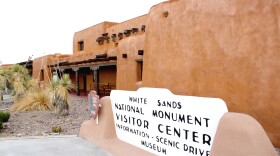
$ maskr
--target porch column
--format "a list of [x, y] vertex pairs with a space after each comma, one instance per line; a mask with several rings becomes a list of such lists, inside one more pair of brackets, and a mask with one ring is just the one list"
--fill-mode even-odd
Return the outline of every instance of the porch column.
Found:
[[83, 76], [84, 88], [84, 92], [86, 93], [87, 82], [86, 81], [86, 74], [87, 73], [83, 72]]
[[93, 70], [93, 79], [95, 84], [94, 85], [94, 89], [97, 93], [98, 95], [99, 93], [99, 83], [98, 74], [99, 66], [94, 66], [89, 68], [92, 70]]
[[64, 70], [66, 69], [60, 68], [59, 67], [59, 71], [62, 75], [61, 74], [61, 78], [64, 73]]
[[77, 96], [80, 96], [79, 83], [79, 68], [78, 67], [74, 67], [73, 69], [72, 67], [73, 71], [75, 71], [76, 80], [77, 88], [76, 87]]

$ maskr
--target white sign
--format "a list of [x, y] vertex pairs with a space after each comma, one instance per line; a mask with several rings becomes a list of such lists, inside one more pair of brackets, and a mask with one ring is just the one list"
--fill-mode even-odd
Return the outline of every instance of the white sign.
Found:
[[130, 91], [112, 90], [110, 95], [117, 137], [122, 140], [157, 155], [173, 155], [205, 156], [209, 155], [211, 147], [218, 124], [220, 119], [227, 110], [226, 105], [223, 100], [215, 98], [211, 98], [188, 96], [181, 96], [172, 94], [169, 90], [165, 89], [151, 88], [141, 88], [136, 91]]

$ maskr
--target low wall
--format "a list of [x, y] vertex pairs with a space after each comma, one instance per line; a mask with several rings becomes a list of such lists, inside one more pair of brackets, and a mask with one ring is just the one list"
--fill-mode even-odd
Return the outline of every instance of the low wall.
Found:
[[110, 97], [107, 96], [102, 98], [100, 102], [102, 106], [99, 112], [98, 120], [99, 124], [96, 124], [96, 120], [91, 119], [86, 121], [82, 123], [79, 134], [79, 138], [80, 137], [93, 143], [99, 146], [108, 151], [114, 155], [125, 156], [141, 156], [146, 155], [144, 156], [154, 155], [150, 153], [122, 141], [117, 138], [115, 131], [113, 116], [111, 104]]
[[[219, 123], [215, 138], [213, 143], [210, 155], [213, 156], [233, 156], [237, 155], [239, 156], [258, 155], [273, 156], [277, 156], [276, 152], [273, 146], [264, 130], [260, 124], [253, 118], [247, 115], [242, 114], [238, 113], [225, 113], [221, 119]], [[112, 153], [113, 155], [122, 156], [138, 156], [142, 155], [148, 156], [152, 154], [122, 141], [117, 138], [115, 131], [112, 108], [111, 103], [110, 97], [106, 96], [100, 100], [102, 106], [99, 112], [98, 125], [94, 119], [83, 122], [80, 129], [79, 136], [80, 137], [93, 143]]]
[[264, 156], [277, 156], [276, 150], [274, 148], [263, 128], [255, 119], [248, 115], [237, 113], [225, 113], [221, 119], [218, 126], [217, 130], [211, 150], [210, 156], [243, 156], [257, 156], [255, 155]]

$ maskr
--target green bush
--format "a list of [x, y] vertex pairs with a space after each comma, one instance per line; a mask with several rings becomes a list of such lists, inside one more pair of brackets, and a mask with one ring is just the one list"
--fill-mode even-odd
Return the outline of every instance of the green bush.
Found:
[[3, 128], [3, 124], [1, 120], [0, 122], [0, 130], [4, 129]]
[[8, 122], [8, 121], [10, 117], [10, 113], [8, 112], [6, 112], [0, 111], [0, 121], [4, 122]]

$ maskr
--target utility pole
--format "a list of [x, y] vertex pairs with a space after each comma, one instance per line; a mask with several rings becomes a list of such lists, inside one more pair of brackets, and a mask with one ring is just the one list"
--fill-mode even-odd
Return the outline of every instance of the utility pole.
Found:
[[27, 61], [25, 65], [23, 66], [26, 67], [27, 63], [31, 60], [33, 55], [31, 56], [29, 56]]

